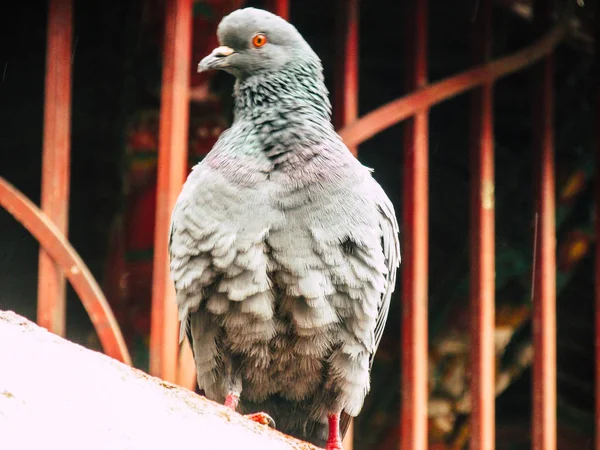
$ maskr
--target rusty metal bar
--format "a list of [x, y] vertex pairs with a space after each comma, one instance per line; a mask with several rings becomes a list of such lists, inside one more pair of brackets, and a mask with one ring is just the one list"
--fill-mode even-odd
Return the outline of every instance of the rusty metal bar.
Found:
[[[471, 141], [470, 261], [471, 343], [471, 398], [472, 404], [470, 449], [475, 450], [493, 450], [495, 446], [495, 363], [494, 331], [495, 295], [494, 198], [494, 196], [493, 83], [489, 81], [472, 93], [470, 132]], [[484, 64], [490, 59], [492, 38], [492, 0], [480, 0], [473, 35], [473, 57], [475, 64]]]
[[354, 439], [354, 421], [355, 420], [351, 419], [348, 426], [347, 430], [342, 443], [343, 447], [343, 450], [353, 450], [354, 446], [353, 447]]
[[566, 35], [568, 27], [568, 20], [564, 19], [555, 28], [535, 43], [516, 53], [499, 59], [419, 89], [412, 93], [384, 105], [371, 112], [349, 125], [339, 132], [346, 145], [351, 146], [357, 145], [363, 142], [389, 127], [414, 115], [416, 111], [422, 110], [442, 102], [483, 84], [489, 83], [530, 66], [553, 51], [556, 46]]
[[595, 24], [595, 60], [593, 76], [596, 81], [595, 92], [595, 129], [596, 161], [595, 184], [596, 197], [595, 200], [595, 234], [596, 238], [595, 257], [595, 354], [595, 368], [595, 450], [600, 450], [600, 0], [596, 0]]
[[[536, 243], [534, 256], [533, 301], [533, 341], [534, 347], [533, 370], [533, 399], [532, 438], [534, 450], [555, 450], [557, 441], [556, 408], [556, 248], [555, 223], [554, 137], [553, 133], [554, 107], [553, 88], [554, 60], [553, 55], [547, 55], [534, 70], [533, 150], [534, 154], [534, 210]], [[534, 0], [534, 24], [538, 35], [548, 29], [552, 13], [551, 0]]]
[[[359, 11], [358, 0], [338, 0], [336, 10], [340, 13], [336, 15], [336, 49], [341, 50], [337, 54], [335, 70], [334, 101], [334, 124], [337, 129], [341, 129], [356, 120], [358, 116], [358, 97], [359, 81], [358, 77], [359, 61]], [[351, 146], [350, 150], [355, 157], [358, 153], [358, 146]]]
[[177, 373], [176, 375], [177, 379], [176, 384], [194, 392], [197, 384], [197, 379], [194, 359], [192, 350], [187, 339], [180, 345]]
[[[44, 116], [44, 135], [41, 190], [41, 207], [62, 234], [67, 235], [68, 222], [70, 172], [71, 85], [72, 0], [50, 0], [48, 14]], [[66, 331], [66, 287], [64, 277], [60, 269], [42, 247], [39, 254], [38, 295], [37, 318], [38, 324], [56, 334], [64, 336]]]
[[131, 366], [131, 360], [121, 332], [108, 303], [96, 281], [85, 264], [53, 221], [20, 192], [0, 176], [0, 206], [4, 208], [35, 237], [50, 259], [68, 279], [80, 298], [93, 324], [106, 354]]
[[288, 21], [290, 17], [290, 4], [289, 0], [266, 0], [266, 8], [270, 11]]
[[182, 186], [187, 168], [187, 144], [189, 109], [188, 101], [191, 64], [192, 0], [167, 0], [166, 8], [159, 140], [156, 222], [155, 236], [150, 349], [150, 370], [151, 374], [175, 383], [178, 359], [178, 323], [174, 288], [170, 277], [168, 247], [168, 238], [171, 213]]
[[[407, 122], [404, 131], [403, 216], [403, 233], [402, 312], [402, 350], [401, 361], [402, 379], [401, 434], [398, 447], [403, 450], [425, 450], [427, 446], [427, 404], [428, 400], [427, 381], [428, 346], [427, 340], [428, 266], [428, 112], [426, 108], [415, 113], [414, 117]], [[406, 16], [406, 55], [405, 64], [407, 71], [406, 87], [408, 91], [424, 88], [427, 82], [428, 8], [428, 0], [412, 0], [407, 2], [408, 10]]]
[[[335, 65], [333, 96], [333, 122], [336, 129], [340, 129], [357, 119], [358, 115], [358, 97], [359, 81], [358, 77], [359, 63], [359, 0], [337, 0], [336, 7], [335, 40], [335, 48], [337, 49]], [[351, 418], [343, 442], [344, 450], [352, 450], [354, 439], [354, 425]], [[356, 158], [358, 155], [358, 146], [353, 146], [348, 148]]]

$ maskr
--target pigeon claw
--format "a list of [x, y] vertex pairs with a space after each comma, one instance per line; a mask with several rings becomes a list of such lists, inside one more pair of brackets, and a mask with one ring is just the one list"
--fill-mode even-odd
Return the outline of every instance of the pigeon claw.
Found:
[[338, 439], [333, 441], [332, 440], [328, 440], [326, 444], [325, 450], [343, 450], [342, 442]]
[[274, 419], [267, 414], [263, 412], [260, 412], [256, 413], [250, 414], [243, 416], [253, 421], [262, 425], [265, 425], [275, 429], [276, 425]]

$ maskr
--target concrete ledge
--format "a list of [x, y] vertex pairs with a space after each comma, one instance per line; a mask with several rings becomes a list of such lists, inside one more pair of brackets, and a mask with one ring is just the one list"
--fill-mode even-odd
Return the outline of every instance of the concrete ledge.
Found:
[[0, 448], [13, 450], [50, 449], [73, 450], [100, 450], [199, 449], [316, 450], [313, 446], [252, 422], [220, 405], [205, 399], [187, 390], [165, 382], [99, 353], [91, 351], [48, 332], [15, 313], [0, 311]]

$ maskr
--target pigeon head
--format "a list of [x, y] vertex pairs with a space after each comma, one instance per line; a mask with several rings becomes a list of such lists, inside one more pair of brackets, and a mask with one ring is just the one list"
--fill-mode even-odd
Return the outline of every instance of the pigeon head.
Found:
[[252, 8], [243, 8], [235, 11], [223, 18], [218, 27], [217, 33], [220, 45], [201, 61], [198, 66], [198, 72], [217, 69], [225, 71], [239, 78], [243, 78], [258, 74], [264, 74], [278, 71], [292, 63], [313, 62], [319, 59], [294, 26], [278, 16], [264, 10]]

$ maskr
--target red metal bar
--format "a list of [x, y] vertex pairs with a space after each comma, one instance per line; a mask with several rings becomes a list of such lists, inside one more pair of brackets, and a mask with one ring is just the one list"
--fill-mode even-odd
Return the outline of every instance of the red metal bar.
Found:
[[4, 208], [36, 238], [50, 259], [68, 279], [80, 298], [96, 330], [104, 350], [107, 355], [125, 363], [131, 365], [131, 360], [120, 329], [106, 300], [100, 288], [85, 264], [69, 243], [64, 235], [48, 216], [38, 208], [20, 192], [0, 176], [0, 206]]
[[[472, 405], [470, 449], [475, 450], [493, 450], [495, 446], [495, 349], [494, 345], [495, 279], [494, 214], [494, 156], [493, 123], [493, 85], [490, 81], [473, 92], [471, 108], [471, 164], [470, 245], [471, 274], [470, 279], [471, 313], [471, 381]], [[490, 57], [492, 36], [492, 0], [480, 0], [473, 35], [473, 55], [475, 64], [485, 64]]]
[[168, 247], [168, 239], [171, 213], [182, 186], [187, 168], [187, 144], [189, 109], [188, 101], [191, 64], [192, 0], [167, 0], [166, 6], [163, 67], [159, 143], [156, 220], [153, 277], [153, 288], [150, 347], [150, 373], [171, 382], [176, 382], [176, 377], [178, 358], [178, 323], [174, 288], [170, 277]]
[[[403, 450], [425, 450], [427, 446], [427, 403], [428, 399], [427, 380], [428, 345], [427, 340], [428, 262], [428, 110], [424, 109], [419, 111], [406, 123], [404, 148], [403, 201], [403, 238], [402, 306], [402, 381], [401, 434], [398, 447]], [[407, 90], [411, 91], [425, 87], [427, 82], [428, 8], [428, 0], [412, 0], [407, 3], [409, 10], [406, 15], [407, 69]]]
[[[556, 450], [556, 420], [556, 257], [555, 212], [554, 143], [553, 129], [554, 111], [553, 55], [549, 55], [540, 62], [534, 73], [533, 149], [534, 153], [534, 211], [536, 227], [536, 240], [534, 260], [533, 313], [533, 338], [534, 348], [533, 371], [533, 450]], [[546, 31], [550, 22], [552, 11], [550, 0], [534, 0], [534, 22], [538, 33]]]
[[[41, 207], [62, 234], [67, 235], [70, 174], [70, 138], [71, 102], [72, 0], [50, 0], [48, 18], [44, 115], [44, 136], [41, 191]], [[65, 280], [61, 271], [42, 247], [39, 256], [38, 292], [37, 320], [39, 325], [63, 337], [66, 330], [66, 301]]]
[[[336, 54], [333, 95], [333, 123], [337, 130], [356, 120], [358, 116], [358, 96], [359, 82], [358, 77], [359, 55], [359, 5], [358, 0], [336, 0], [336, 16], [335, 33], [336, 43], [335, 47], [338, 51]], [[353, 450], [354, 430], [353, 420], [351, 419], [342, 444], [345, 450]], [[358, 146], [353, 146], [348, 148], [356, 158], [358, 155]]]
[[343, 449], [346, 450], [353, 450], [354, 434], [354, 421], [352, 418], [349, 423], [348, 428], [345, 435], [342, 443], [343, 445]]
[[[359, 84], [358, 77], [359, 55], [359, 11], [358, 0], [338, 0], [336, 8], [338, 12], [336, 28], [336, 49], [342, 50], [337, 54], [334, 91], [334, 124], [336, 128], [340, 129], [356, 120], [358, 116], [358, 94]], [[358, 152], [357, 146], [348, 147], [353, 155], [357, 156]]]
[[177, 374], [177, 384], [189, 390], [194, 391], [197, 385], [197, 381], [195, 366], [195, 362], [193, 356], [193, 352], [186, 338], [180, 347]]
[[596, 237], [595, 260], [595, 345], [596, 364], [595, 371], [595, 449], [600, 450], [600, 1], [596, 0], [595, 23], [595, 54], [594, 79], [596, 80], [595, 93], [596, 97], [595, 108], [596, 165], [595, 182], [596, 195], [595, 210], [595, 233]]
[[483, 84], [489, 83], [530, 66], [553, 51], [556, 46], [566, 35], [568, 27], [568, 21], [564, 20], [546, 35], [535, 43], [516, 53], [419, 89], [412, 93], [386, 104], [349, 125], [339, 132], [347, 146], [358, 145], [391, 126], [413, 116], [416, 112], [435, 105]]
[[289, 21], [290, 17], [290, 4], [289, 0], [266, 0], [266, 8], [270, 11], [279, 16]]

